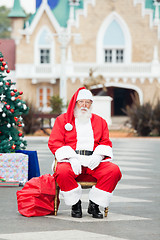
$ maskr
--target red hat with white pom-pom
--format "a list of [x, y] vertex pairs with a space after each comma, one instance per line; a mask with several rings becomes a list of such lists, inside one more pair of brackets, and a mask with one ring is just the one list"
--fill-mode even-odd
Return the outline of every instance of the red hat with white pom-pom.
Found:
[[66, 118], [67, 122], [65, 125], [65, 129], [68, 131], [70, 131], [74, 128], [73, 127], [71, 123], [74, 116], [74, 110], [76, 102], [77, 101], [83, 99], [89, 99], [93, 101], [93, 97], [91, 92], [84, 87], [82, 87], [78, 89], [72, 97], [68, 106], [67, 113], [66, 111], [67, 119]]

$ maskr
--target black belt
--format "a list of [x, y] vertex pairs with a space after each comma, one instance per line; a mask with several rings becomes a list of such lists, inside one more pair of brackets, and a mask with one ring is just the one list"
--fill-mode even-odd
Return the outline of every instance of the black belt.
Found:
[[92, 155], [93, 153], [93, 151], [85, 150], [75, 150], [76, 153], [82, 155]]

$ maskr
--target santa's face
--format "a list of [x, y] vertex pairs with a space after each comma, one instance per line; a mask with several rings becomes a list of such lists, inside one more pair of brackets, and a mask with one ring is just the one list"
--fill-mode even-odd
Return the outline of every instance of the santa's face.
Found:
[[78, 100], [77, 103], [77, 107], [83, 111], [87, 111], [88, 108], [89, 110], [92, 104], [92, 101], [88, 99], [86, 100], [87, 99], [84, 100], [83, 98], [82, 100]]
[[79, 119], [78, 120], [82, 122], [86, 122], [91, 118], [92, 102], [91, 100], [78, 100], [76, 103], [75, 109], [74, 112], [75, 117]]

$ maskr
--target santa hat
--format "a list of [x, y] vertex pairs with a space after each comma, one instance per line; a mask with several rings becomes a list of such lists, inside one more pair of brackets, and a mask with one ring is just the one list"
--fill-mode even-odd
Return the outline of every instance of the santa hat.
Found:
[[67, 123], [65, 124], [65, 128], [67, 131], [71, 131], [73, 128], [72, 124], [71, 123], [74, 116], [74, 110], [76, 102], [77, 101], [83, 99], [89, 99], [93, 101], [93, 97], [91, 92], [84, 87], [82, 87], [78, 89], [72, 97], [68, 106], [68, 108], [66, 114], [67, 118], [66, 116]]

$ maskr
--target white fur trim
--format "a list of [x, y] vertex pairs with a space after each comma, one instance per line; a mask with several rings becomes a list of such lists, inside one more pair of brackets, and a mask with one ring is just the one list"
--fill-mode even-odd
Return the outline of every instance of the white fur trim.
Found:
[[61, 193], [64, 199], [66, 205], [73, 205], [77, 203], [80, 199], [82, 194], [82, 189], [79, 183], [78, 186], [78, 187], [73, 189], [69, 191], [61, 191]]
[[58, 148], [56, 152], [55, 151], [55, 155], [56, 157], [58, 162], [64, 160], [62, 159], [67, 159], [72, 157], [76, 157], [76, 154], [74, 150], [69, 146], [64, 146], [59, 148]]
[[106, 145], [98, 145], [95, 149], [93, 154], [100, 155], [102, 155], [110, 157], [111, 159], [108, 160], [110, 161], [112, 158], [113, 160], [113, 152], [111, 147]]
[[85, 150], [83, 149], [93, 151], [94, 143], [94, 136], [92, 127], [90, 118], [89, 121], [85, 123], [81, 123], [76, 117], [75, 121], [77, 136], [77, 141], [76, 150]]
[[70, 123], [66, 123], [68, 124], [65, 124], [65, 128], [67, 131], [71, 131], [73, 128], [73, 127]]
[[105, 208], [106, 207], [108, 207], [112, 197], [113, 193], [106, 192], [97, 188], [94, 186], [93, 186], [89, 193], [89, 200], [90, 200], [99, 205]]
[[90, 91], [86, 89], [83, 89], [79, 91], [76, 101], [85, 99], [89, 99], [89, 100], [93, 101], [93, 96], [91, 92], [92, 91]]

